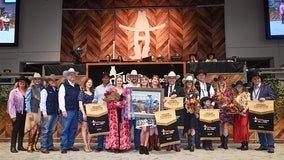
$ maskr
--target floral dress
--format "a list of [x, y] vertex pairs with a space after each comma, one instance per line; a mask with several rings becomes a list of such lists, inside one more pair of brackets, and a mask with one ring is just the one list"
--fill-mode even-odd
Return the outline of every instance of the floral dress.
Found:
[[[92, 103], [93, 97], [94, 99], [94, 95], [93, 93], [90, 95], [84, 92], [85, 91], [80, 91], [80, 92], [78, 96], [78, 101], [82, 101], [83, 103], [83, 107], [86, 114], [86, 108], [85, 104]], [[80, 109], [78, 116], [78, 120], [79, 122], [83, 122], [84, 121], [83, 119], [83, 115]]]
[[[226, 112], [228, 108], [228, 106], [218, 106], [220, 110], [220, 122], [222, 123], [226, 123], [233, 124], [233, 115], [229, 114], [226, 113]], [[233, 99], [233, 95], [231, 89], [229, 89], [227, 88], [223, 93], [219, 93], [223, 96], [227, 98], [227, 104], [230, 104], [231, 103]], [[216, 90], [215, 93], [218, 93]]]
[[[129, 126], [129, 121], [124, 119], [125, 113], [125, 103], [126, 101], [125, 94], [126, 96], [125, 89], [121, 95], [121, 96], [120, 100], [115, 100], [107, 102], [108, 113], [109, 125], [109, 129], [110, 131], [108, 135], [106, 135], [106, 142], [105, 147], [106, 149], [110, 149], [129, 150], [131, 147], [130, 131]], [[111, 90], [116, 91], [113, 87]], [[117, 101], [119, 104], [119, 106], [117, 106]]]

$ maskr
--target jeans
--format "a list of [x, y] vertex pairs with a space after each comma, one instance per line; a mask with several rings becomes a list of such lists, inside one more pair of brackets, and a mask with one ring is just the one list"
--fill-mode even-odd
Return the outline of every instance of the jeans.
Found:
[[140, 129], [136, 129], [136, 120], [131, 120], [129, 124], [130, 124], [130, 130], [133, 124], [134, 128], [134, 142], [135, 148], [140, 146], [140, 132], [141, 130]]
[[198, 118], [196, 121], [197, 125], [196, 123], [195, 134], [195, 144], [198, 146], [200, 146], [200, 121]]
[[47, 120], [42, 117], [41, 135], [41, 150], [50, 149], [54, 148], [53, 142], [53, 138], [52, 136], [54, 131], [55, 131], [58, 115], [48, 115], [48, 119]]
[[212, 140], [203, 140], [203, 148], [208, 147], [212, 147]]
[[264, 148], [275, 148], [274, 145], [274, 139], [273, 134], [269, 133], [258, 133], [258, 135], [260, 143], [261, 146], [259, 147]]
[[60, 145], [61, 149], [68, 149], [73, 148], [73, 147], [78, 126], [78, 111], [76, 110], [72, 110], [70, 111], [66, 111], [68, 116], [66, 118], [62, 116], [61, 115], [61, 120], [62, 126], [60, 138], [61, 139], [61, 143]]
[[101, 149], [103, 149], [104, 143], [104, 138], [105, 136], [104, 135], [100, 135], [100, 137], [99, 135], [97, 139], [98, 141], [98, 146], [97, 147]]
[[[182, 133], [179, 128], [178, 131], [179, 138], [181, 141]], [[177, 147], [181, 147], [181, 144], [175, 144], [174, 147], [176, 148]]]

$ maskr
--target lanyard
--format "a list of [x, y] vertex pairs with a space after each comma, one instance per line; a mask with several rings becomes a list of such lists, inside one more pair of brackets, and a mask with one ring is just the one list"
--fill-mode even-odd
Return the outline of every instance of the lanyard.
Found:
[[[259, 98], [260, 90], [262, 90], [258, 87], [255, 87], [257, 88], [253, 90], [253, 99], [256, 100]], [[256, 91], [257, 91], [257, 92], [256, 93]]]

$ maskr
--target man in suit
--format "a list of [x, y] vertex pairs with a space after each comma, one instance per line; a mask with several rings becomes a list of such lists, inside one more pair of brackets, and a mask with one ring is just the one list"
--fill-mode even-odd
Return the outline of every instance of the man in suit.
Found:
[[[260, 72], [253, 72], [251, 75], [251, 80], [253, 84], [253, 87], [249, 88], [249, 91], [251, 95], [251, 100], [257, 100], [261, 102], [263, 102], [266, 100], [275, 100], [275, 94], [274, 94], [272, 89], [269, 85], [261, 83], [261, 77], [259, 73]], [[274, 153], [274, 137], [272, 133], [259, 133], [258, 131], [258, 135], [260, 143], [260, 146], [261, 147], [254, 149], [258, 151], [263, 150], [267, 150], [269, 154], [270, 153]]]
[[[165, 86], [164, 89], [164, 96], [167, 97], [175, 98], [178, 97], [185, 97], [184, 91], [183, 91], [182, 87], [175, 84], [176, 82], [180, 77], [180, 75], [176, 75], [174, 71], [170, 71], [169, 74], [164, 76], [165, 80], [166, 78], [168, 82], [168, 86]], [[180, 152], [180, 144], [176, 144], [175, 146], [175, 150], [176, 152]], [[171, 145], [167, 147], [167, 151], [171, 151], [173, 149], [173, 145], [172, 147]], [[179, 136], [181, 139], [181, 134], [179, 130]], [[180, 115], [178, 116], [182, 116], [184, 115]], [[185, 113], [180, 113], [183, 114]], [[177, 111], [176, 112], [177, 114]]]

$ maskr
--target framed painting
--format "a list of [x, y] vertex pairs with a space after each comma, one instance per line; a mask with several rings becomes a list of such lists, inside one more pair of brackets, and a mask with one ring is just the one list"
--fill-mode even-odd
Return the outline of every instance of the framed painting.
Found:
[[132, 102], [134, 109], [135, 117], [142, 118], [155, 118], [155, 114], [154, 113], [158, 111], [163, 110], [163, 103], [164, 93], [164, 89], [160, 88], [161, 89], [147, 88], [131, 88], [132, 90]]

